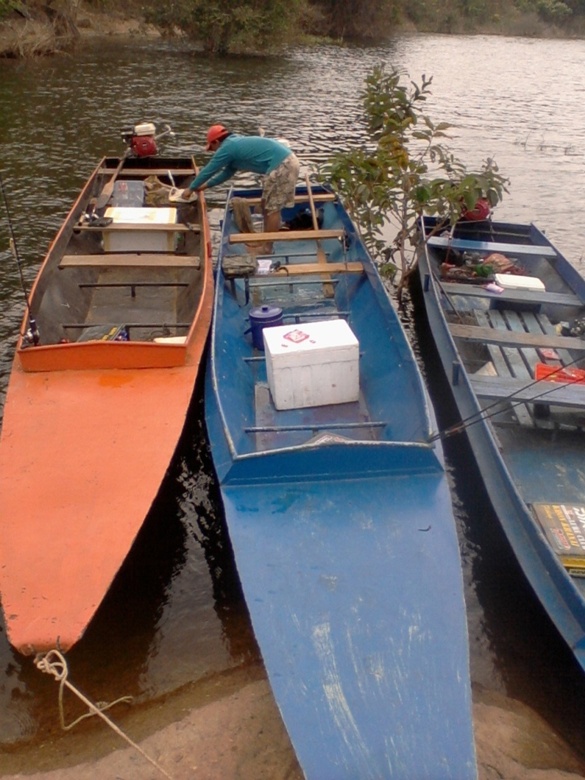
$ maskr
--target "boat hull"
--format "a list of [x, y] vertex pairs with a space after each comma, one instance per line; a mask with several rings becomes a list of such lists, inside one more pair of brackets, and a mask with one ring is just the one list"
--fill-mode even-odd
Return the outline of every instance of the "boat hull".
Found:
[[[427, 442], [435, 421], [414, 357], [379, 277], [338, 202], [324, 207], [323, 234], [344, 226], [346, 243], [325, 239], [322, 252], [329, 258], [312, 282], [306, 279], [309, 258], [321, 263], [310, 238], [290, 237], [285, 249], [276, 242], [274, 252], [289, 257], [286, 277], [249, 279], [249, 301], [241, 279], [233, 286], [219, 271], [205, 392], [206, 422], [236, 564], [274, 695], [306, 778], [476, 778], [471, 711], [468, 647], [459, 550], [441, 449]], [[360, 400], [356, 402], [277, 410], [267, 386], [266, 359], [253, 344], [249, 329], [249, 307], [269, 300], [270, 288], [284, 307], [284, 320], [292, 310], [291, 332], [302, 337], [305, 314], [344, 316], [359, 340]], [[229, 253], [233, 226], [229, 209], [224, 224], [223, 251]], [[333, 265], [341, 247], [350, 248], [338, 266]]]
[[[585, 474], [581, 466], [585, 449], [581, 433], [562, 424], [555, 426], [552, 418], [539, 421], [533, 407], [512, 399], [512, 417], [508, 411], [509, 397], [488, 399], [478, 396], [476, 391], [481, 385], [481, 373], [475, 373], [481, 364], [476, 361], [471, 371], [470, 355], [476, 355], [459, 335], [455, 310], [462, 316], [474, 310], [479, 321], [484, 322], [486, 308], [477, 304], [484, 292], [454, 288], [437, 276], [442, 255], [432, 246], [419, 254], [421, 288], [430, 329], [463, 425], [491, 503], [521, 567], [536, 595], [581, 665], [585, 669], [585, 579], [570, 574], [547, 540], [532, 507], [539, 504], [552, 506], [585, 504]], [[543, 276], [551, 293], [494, 294], [487, 304], [490, 319], [501, 327], [500, 311], [512, 325], [521, 319], [528, 328], [535, 319], [544, 324], [575, 316], [585, 302], [585, 282], [535, 227], [492, 223], [487, 252], [496, 252], [510, 240], [505, 237], [517, 232], [516, 243], [500, 251], [517, 257], [526, 273]], [[552, 385], [538, 385], [530, 373], [535, 361], [543, 360], [541, 349], [550, 350], [547, 339], [556, 338], [554, 326], [548, 332], [535, 335], [535, 343], [542, 347], [522, 346], [531, 339], [507, 333], [510, 339], [484, 346], [499, 366], [496, 376], [486, 376], [488, 386], [502, 380], [502, 387], [511, 387], [509, 394], [528, 392], [540, 403], [549, 404], [555, 396], [547, 395]], [[566, 353], [558, 348], [567, 360], [578, 360], [580, 352]], [[499, 364], [497, 360], [500, 349], [507, 354], [508, 364]], [[523, 353], [529, 366], [529, 374], [516, 359]], [[574, 339], [564, 343], [578, 350], [581, 345]], [[506, 369], [518, 372], [516, 378], [508, 378]], [[475, 238], [468, 250], [481, 243]]]
[[[197, 278], [174, 273], [173, 288], [192, 286], [194, 297], [189, 309], [189, 324], [179, 345], [130, 337], [128, 341], [74, 340], [75, 336], [60, 341], [29, 345], [24, 335], [30, 323], [25, 319], [8, 386], [0, 442], [0, 590], [9, 641], [20, 653], [31, 654], [57, 648], [66, 651], [80, 639], [128, 553], [159, 490], [184, 427], [204, 351], [211, 318], [213, 285], [205, 213], [201, 211]], [[109, 256], [92, 236], [87, 245], [95, 251], [95, 267], [88, 271], [80, 267], [58, 268], [65, 254], [88, 250], [73, 228], [98, 182], [108, 179], [109, 168], [101, 161], [51, 247], [35, 283], [31, 298], [31, 310], [38, 318], [41, 335], [58, 331], [65, 310], [68, 322], [80, 329], [94, 327], [99, 310], [96, 295], [110, 307], [107, 314], [120, 323], [141, 316], [137, 307], [142, 289], [156, 291], [163, 271], [137, 270], [114, 269], [114, 279]], [[84, 319], [75, 320], [73, 313], [83, 311], [82, 301], [93, 300]], [[116, 311], [116, 294], [135, 285]], [[80, 298], [67, 305], [67, 295], [81, 288]], [[183, 168], [194, 168], [190, 161], [182, 161]]]

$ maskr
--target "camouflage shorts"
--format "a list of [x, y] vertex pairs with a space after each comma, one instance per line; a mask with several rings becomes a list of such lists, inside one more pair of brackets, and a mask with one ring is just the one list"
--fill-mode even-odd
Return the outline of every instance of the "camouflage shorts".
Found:
[[294, 195], [300, 167], [299, 161], [295, 155], [291, 152], [277, 168], [272, 171], [264, 178], [263, 187], [263, 192], [264, 208], [267, 214], [278, 211], [285, 207], [292, 207], [294, 204]]

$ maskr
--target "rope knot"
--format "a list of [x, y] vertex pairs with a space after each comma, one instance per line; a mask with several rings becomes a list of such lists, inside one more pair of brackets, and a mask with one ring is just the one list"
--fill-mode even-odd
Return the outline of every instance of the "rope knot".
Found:
[[[171, 776], [138, 745], [134, 742], [115, 724], [103, 712], [121, 702], [130, 703], [133, 697], [125, 696], [121, 697], [110, 703], [105, 702], [93, 703], [67, 680], [68, 674], [67, 662], [63, 654], [58, 649], [53, 649], [45, 653], [38, 653], [35, 657], [34, 664], [41, 671], [53, 675], [59, 683], [59, 711], [61, 726], [64, 730], [69, 730], [83, 720], [93, 716], [98, 716], [116, 733], [138, 752], [168, 780], [172, 780]], [[63, 700], [63, 693], [65, 686], [88, 707], [88, 712], [82, 715], [70, 724], [65, 723]]]
[[36, 655], [34, 663], [40, 671], [53, 675], [59, 682], [63, 682], [67, 679], [68, 673], [68, 669], [66, 661], [63, 655], [59, 651], [54, 649], [44, 653], [40, 653]]

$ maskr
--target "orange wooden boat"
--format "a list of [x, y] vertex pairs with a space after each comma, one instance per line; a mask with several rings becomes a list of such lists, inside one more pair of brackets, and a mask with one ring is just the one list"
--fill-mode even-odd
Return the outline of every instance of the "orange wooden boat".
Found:
[[170, 185], [185, 186], [198, 171], [193, 158], [104, 158], [92, 174], [54, 240], [31, 291], [8, 386], [0, 444], [0, 592], [9, 640], [19, 652], [30, 654], [56, 648], [66, 651], [81, 637], [133, 543], [164, 478], [184, 426], [210, 324], [213, 280], [209, 232], [203, 196], [192, 204], [169, 204]]

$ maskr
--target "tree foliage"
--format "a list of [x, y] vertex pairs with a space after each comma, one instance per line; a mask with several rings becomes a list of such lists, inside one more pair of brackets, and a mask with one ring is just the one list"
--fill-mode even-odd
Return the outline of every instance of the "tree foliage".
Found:
[[344, 40], [379, 40], [390, 35], [395, 28], [401, 13], [401, 7], [400, 0], [342, 0], [319, 0], [313, 4], [319, 7], [325, 21], [326, 33], [332, 38]]
[[[478, 171], [471, 171], [451, 153], [446, 145], [450, 124], [442, 122], [436, 124], [424, 111], [432, 80], [423, 75], [420, 86], [412, 81], [406, 86], [400, 82], [403, 74], [395, 68], [388, 72], [379, 65], [367, 76], [362, 96], [364, 118], [370, 141], [361, 147], [338, 153], [323, 167], [321, 174], [341, 195], [372, 253], [385, 261], [385, 270], [398, 271], [401, 287], [414, 266], [418, 240], [417, 221], [422, 213], [442, 215], [446, 222], [455, 223], [464, 209], [472, 210], [480, 199], [486, 198], [492, 207], [502, 199], [508, 181], [499, 173], [496, 163], [490, 159], [486, 160]], [[396, 235], [389, 246], [385, 236], [389, 224]]]
[[296, 29], [298, 16], [304, 4], [304, 0], [226, 0], [175, 0], [164, 4], [153, 3], [145, 8], [146, 19], [168, 33], [180, 31], [192, 39], [202, 42], [207, 52], [217, 54], [240, 53], [250, 51], [269, 51], [276, 48], [290, 37]]
[[[386, 41], [403, 29], [447, 33], [477, 33], [482, 32], [521, 35], [585, 35], [585, 0], [167, 0], [128, 0], [123, 5], [111, 0], [0, 0], [0, 24], [33, 20], [40, 30], [44, 24], [54, 40], [52, 51], [73, 45], [77, 35], [76, 17], [81, 4], [102, 13], [111, 12], [141, 19], [158, 27], [163, 34], [186, 36], [210, 54], [254, 53], [259, 54], [273, 53], [303, 35], [326, 37], [339, 41], [366, 42]], [[51, 45], [40, 47], [39, 51], [51, 51]]]

